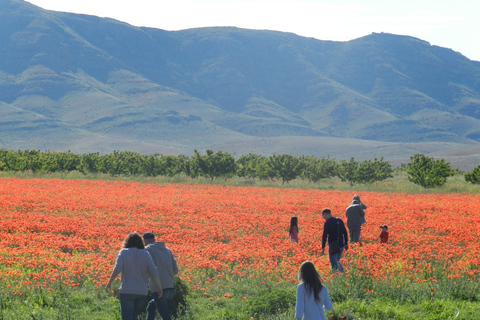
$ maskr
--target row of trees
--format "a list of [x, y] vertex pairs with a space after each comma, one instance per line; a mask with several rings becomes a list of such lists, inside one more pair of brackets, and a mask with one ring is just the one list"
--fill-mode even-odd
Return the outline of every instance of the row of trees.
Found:
[[[392, 177], [393, 170], [389, 162], [379, 159], [358, 161], [354, 159], [337, 161], [327, 158], [318, 158], [311, 156], [294, 156], [287, 154], [264, 156], [250, 153], [236, 159], [229, 152], [206, 150], [206, 154], [202, 154], [195, 150], [193, 156], [178, 155], [142, 155], [138, 153], [129, 151], [117, 151], [104, 155], [97, 153], [91, 153], [79, 155], [69, 152], [42, 152], [38, 150], [20, 150], [16, 151], [0, 149], [0, 171], [15, 172], [51, 173], [56, 172], [67, 174], [72, 171], [79, 171], [86, 175], [102, 173], [114, 176], [137, 176], [142, 175], [150, 177], [165, 176], [172, 177], [182, 174], [192, 178], [203, 177], [211, 180], [218, 179], [228, 179], [236, 176], [248, 179], [281, 179], [283, 183], [299, 178], [313, 182], [337, 176], [340, 180], [347, 183], [351, 186], [358, 184], [367, 184], [387, 179]], [[421, 154], [416, 154], [410, 158], [411, 162], [401, 167], [407, 172], [409, 180], [426, 188], [436, 187], [445, 184], [447, 177], [456, 173], [445, 160], [436, 160]], [[471, 172], [464, 175], [467, 182], [480, 183], [480, 165]]]

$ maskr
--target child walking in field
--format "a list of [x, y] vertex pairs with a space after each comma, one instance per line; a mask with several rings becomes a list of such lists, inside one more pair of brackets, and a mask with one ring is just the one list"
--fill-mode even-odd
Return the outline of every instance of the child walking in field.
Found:
[[388, 231], [388, 226], [385, 224], [380, 227], [382, 231], [381, 232], [379, 236], [380, 240], [380, 243], [388, 243], [389, 234]]
[[326, 319], [324, 310], [330, 311], [333, 307], [326, 287], [322, 283], [319, 275], [312, 262], [306, 261], [301, 264], [298, 274], [298, 282], [296, 298], [295, 318], [298, 320], [324, 320]]
[[294, 217], [291, 218], [290, 223], [289, 233], [289, 237], [293, 244], [294, 243], [298, 243], [298, 218], [294, 216]]

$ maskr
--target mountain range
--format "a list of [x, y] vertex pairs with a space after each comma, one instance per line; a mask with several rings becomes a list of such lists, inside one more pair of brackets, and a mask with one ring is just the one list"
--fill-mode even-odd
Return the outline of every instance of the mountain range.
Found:
[[187, 154], [207, 149], [227, 151], [237, 156], [251, 152], [264, 155], [285, 153], [342, 159], [370, 159], [383, 157], [395, 164], [406, 162], [411, 155], [420, 153], [443, 158], [462, 169], [470, 169], [480, 163], [480, 62], [469, 60], [460, 53], [412, 37], [383, 33], [375, 33], [346, 42], [324, 41], [284, 32], [218, 27], [171, 31], [133, 26], [113, 19], [45, 10], [21, 0], [0, 0], [0, 148], [107, 153], [116, 150], [129, 150], [147, 154]]

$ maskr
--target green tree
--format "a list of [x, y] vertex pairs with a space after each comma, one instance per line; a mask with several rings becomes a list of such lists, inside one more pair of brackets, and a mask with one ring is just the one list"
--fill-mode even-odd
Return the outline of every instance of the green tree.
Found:
[[188, 175], [187, 173], [189, 164], [189, 157], [185, 155], [181, 155], [177, 156], [177, 163], [180, 169], [180, 172], [178, 173], [184, 173]]
[[160, 159], [161, 155], [157, 153], [156, 154], [145, 156], [143, 160], [142, 165], [141, 172], [145, 175], [149, 177], [156, 177], [162, 174], [161, 160]]
[[373, 164], [375, 171], [376, 177], [376, 181], [382, 181], [393, 177], [393, 173], [394, 171], [392, 167], [390, 162], [387, 161], [386, 162], [382, 156], [379, 161], [377, 158], [374, 159]]
[[114, 152], [106, 155], [102, 157], [102, 173], [107, 173], [112, 176], [121, 175], [137, 175], [141, 173], [143, 166], [143, 156], [136, 152], [126, 151], [120, 151], [114, 150]]
[[102, 169], [102, 161], [101, 157], [98, 152], [97, 153], [93, 153], [83, 154], [80, 156], [79, 162], [77, 166], [77, 170], [85, 175], [90, 174], [88, 173], [96, 174], [99, 172], [104, 171], [106, 171]]
[[336, 174], [342, 182], [347, 182], [350, 186], [351, 187], [358, 183], [359, 183], [358, 171], [359, 163], [358, 161], [357, 161], [352, 157], [349, 161], [343, 160], [338, 163], [337, 162], [336, 170]]
[[204, 177], [213, 181], [214, 178], [222, 178], [226, 179], [235, 175], [236, 171], [236, 166], [234, 157], [230, 153], [226, 152], [219, 151], [215, 153], [212, 150], [208, 149], [205, 156], [201, 154], [196, 150], [194, 150], [194, 155], [191, 157], [198, 166], [199, 170], [199, 174]]
[[194, 154], [184, 162], [185, 167], [184, 170], [185, 174], [189, 177], [193, 179], [198, 178], [200, 174], [200, 163], [202, 160], [202, 155], [195, 150], [194, 149]]
[[276, 177], [276, 172], [271, 167], [268, 163], [268, 158], [266, 157], [262, 157], [259, 161], [255, 169], [257, 177], [261, 180], [267, 180], [272, 179]]
[[480, 164], [479, 166], [475, 167], [472, 171], [464, 174], [464, 177], [465, 181], [474, 184], [480, 184]]
[[34, 173], [41, 172], [44, 162], [42, 158], [43, 158], [43, 154], [40, 150], [36, 150], [32, 149], [30, 150], [26, 149], [28, 150], [19, 151], [20, 155], [20, 157], [23, 159], [24, 167], [23, 171], [31, 170]]
[[237, 171], [237, 176], [242, 177], [248, 179], [254, 179], [260, 175], [258, 169], [260, 165], [266, 158], [260, 155], [249, 153], [250, 154], [240, 156], [236, 161]]
[[169, 177], [173, 177], [176, 175], [180, 174], [182, 171], [182, 164], [179, 158], [173, 155], [167, 155], [165, 156], [161, 156], [160, 159], [160, 165], [162, 169], [160, 170], [164, 173], [163, 174]]
[[282, 184], [287, 183], [292, 180], [296, 178], [300, 175], [302, 169], [303, 163], [297, 158], [289, 154], [283, 154], [281, 155], [273, 155], [268, 157], [266, 161], [267, 165], [275, 175], [275, 177], [282, 179]]
[[26, 162], [24, 158], [21, 154], [19, 149], [19, 151], [4, 150], [6, 151], [2, 153], [2, 160], [4, 171], [11, 172], [15, 172], [24, 171], [26, 166]]
[[431, 157], [428, 157], [422, 154], [416, 154], [410, 157], [410, 161], [407, 165], [406, 171], [408, 176], [408, 180], [425, 188], [431, 188], [441, 186], [445, 184], [449, 176], [453, 175], [453, 171], [449, 163], [443, 159], [437, 160]]
[[76, 170], [78, 165], [80, 164], [80, 158], [77, 154], [71, 153], [69, 150], [67, 153], [63, 152], [53, 152], [47, 151], [40, 155], [38, 159], [41, 164], [39, 166], [41, 171], [46, 173], [59, 172], [63, 175], [65, 175], [72, 171]]
[[365, 184], [374, 183], [372, 182], [381, 181], [392, 177], [393, 170], [390, 163], [386, 161], [382, 158], [378, 161], [376, 157], [373, 161], [369, 160], [365, 160], [359, 163], [357, 169], [356, 175], [358, 183]]
[[215, 162], [219, 165], [220, 171], [220, 177], [221, 177], [226, 180], [235, 176], [237, 169], [235, 158], [234, 159], [233, 155], [227, 152], [218, 151], [215, 155], [215, 157], [217, 161]]
[[306, 179], [310, 181], [315, 183], [322, 179], [330, 178], [335, 176], [335, 167], [336, 165], [335, 160], [322, 158], [319, 159], [312, 156], [305, 156], [298, 159], [303, 163], [302, 168], [300, 175], [301, 179]]
[[0, 171], [7, 171], [7, 166], [5, 162], [5, 158], [6, 158], [8, 154], [8, 150], [0, 149]]

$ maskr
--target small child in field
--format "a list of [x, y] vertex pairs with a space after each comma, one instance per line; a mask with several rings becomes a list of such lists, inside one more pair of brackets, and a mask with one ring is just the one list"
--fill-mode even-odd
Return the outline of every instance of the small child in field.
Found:
[[384, 224], [380, 227], [382, 231], [381, 232], [379, 236], [380, 240], [380, 243], [388, 243], [389, 234], [388, 231], [388, 226]]
[[290, 240], [294, 243], [298, 243], [298, 218], [294, 216], [295, 217], [292, 217], [290, 221], [289, 236]]

